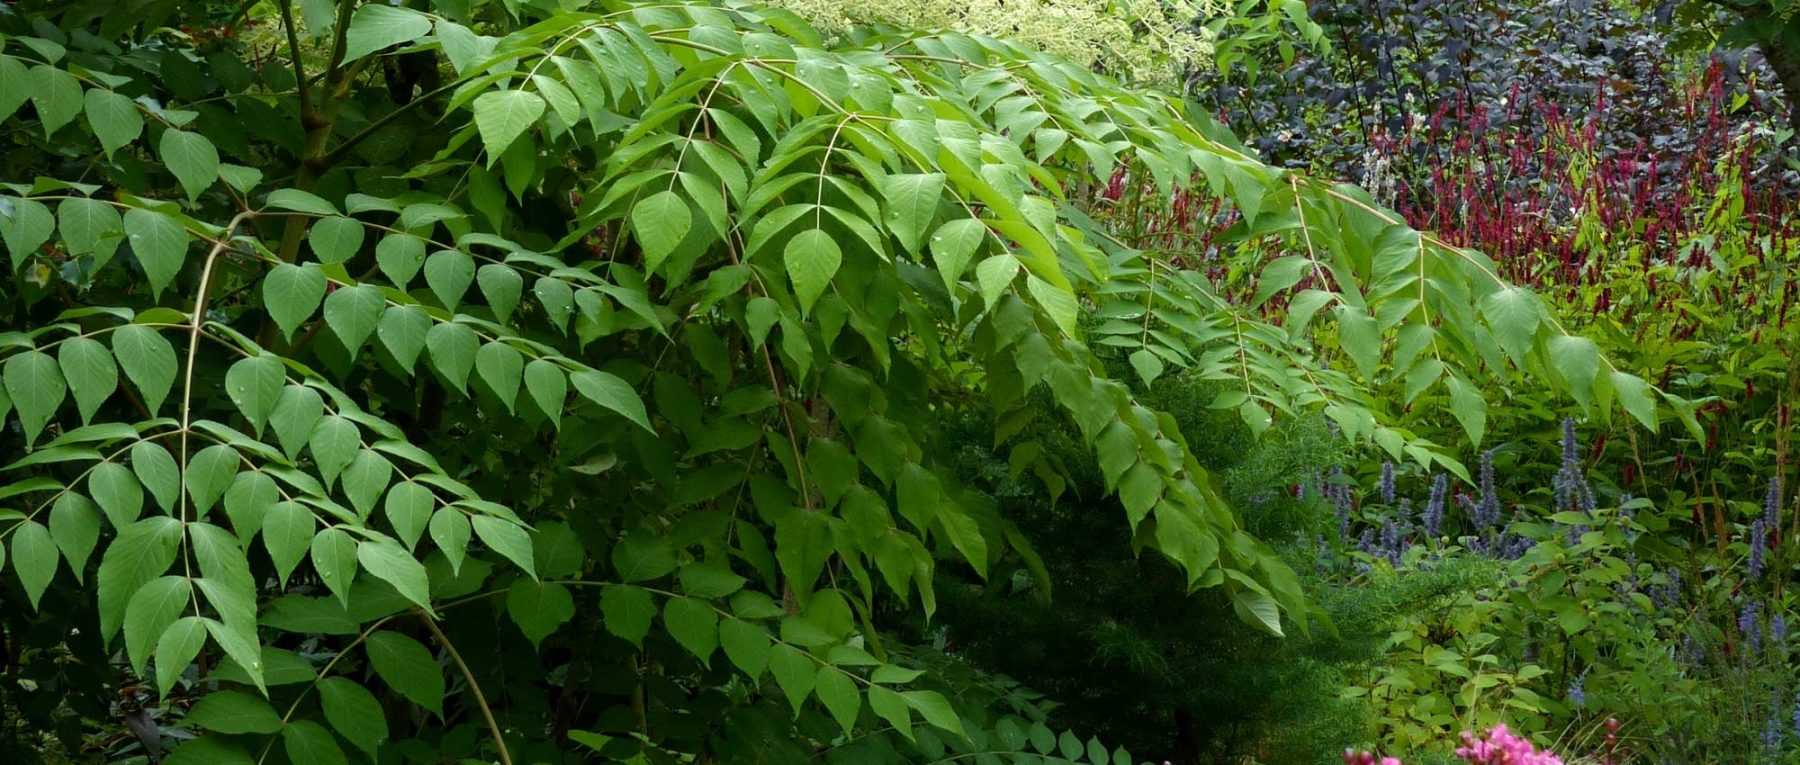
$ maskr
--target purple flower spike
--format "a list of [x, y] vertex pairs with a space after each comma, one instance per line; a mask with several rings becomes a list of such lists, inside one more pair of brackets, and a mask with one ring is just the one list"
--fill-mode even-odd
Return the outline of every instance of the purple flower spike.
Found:
[[1760, 620], [1760, 606], [1755, 600], [1748, 600], [1745, 604], [1737, 619], [1737, 626], [1745, 639], [1746, 653], [1755, 653], [1760, 646], [1761, 639]]
[[1750, 539], [1750, 548], [1747, 562], [1748, 576], [1752, 579], [1759, 579], [1765, 567], [1767, 528], [1764, 520], [1759, 518], [1752, 523], [1749, 531]]
[[1764, 511], [1762, 519], [1768, 528], [1778, 528], [1778, 517], [1781, 504], [1782, 484], [1779, 476], [1775, 476], [1770, 479], [1764, 502]]
[[1447, 487], [1447, 476], [1440, 474], [1434, 480], [1429, 498], [1422, 515], [1422, 522], [1426, 535], [1433, 538], [1437, 537], [1443, 520], [1446, 501]]
[[1394, 502], [1396, 493], [1395, 484], [1394, 465], [1390, 462], [1384, 461], [1382, 466], [1379, 487], [1379, 491], [1383, 502], [1390, 505]]

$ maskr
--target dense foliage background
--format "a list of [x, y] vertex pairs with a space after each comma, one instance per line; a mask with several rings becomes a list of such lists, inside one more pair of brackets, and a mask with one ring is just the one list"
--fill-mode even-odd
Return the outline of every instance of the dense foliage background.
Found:
[[1145, 763], [1512, 762], [1482, 748], [1543, 746], [1568, 763], [1800, 763], [1800, 692], [1789, 634], [1800, 510], [1793, 497], [1796, 223], [1794, 14], [1782, 3], [1126, 1], [934, 2], [464, 0], [22, 1], [0, 7], [0, 231], [9, 277], [0, 284], [0, 759], [52, 763]]

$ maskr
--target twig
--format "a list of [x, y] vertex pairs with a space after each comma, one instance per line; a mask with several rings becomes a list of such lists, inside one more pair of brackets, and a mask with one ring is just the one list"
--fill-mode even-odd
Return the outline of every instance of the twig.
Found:
[[445, 648], [447, 653], [462, 674], [485, 721], [495, 744], [501, 765], [512, 765], [512, 760], [506, 746], [502, 733], [479, 685], [468, 666], [454, 646], [431, 617], [421, 612], [419, 616], [438, 642]]

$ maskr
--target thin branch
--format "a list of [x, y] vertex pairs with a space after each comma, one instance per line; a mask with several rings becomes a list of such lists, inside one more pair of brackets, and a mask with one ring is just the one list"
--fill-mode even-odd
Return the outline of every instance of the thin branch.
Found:
[[419, 616], [438, 642], [445, 648], [447, 653], [462, 674], [478, 707], [484, 718], [497, 750], [497, 754], [501, 765], [512, 765], [512, 760], [506, 746], [502, 733], [479, 685], [468, 666], [447, 636], [429, 615], [420, 612]]
[[297, 33], [297, 28], [292, 15], [291, 0], [280, 0], [279, 6], [292, 62], [303, 126], [313, 112], [306, 75], [304, 73], [301, 53]]
[[[189, 432], [191, 428], [191, 408], [193, 389], [193, 378], [206, 306], [207, 294], [214, 266], [220, 254], [228, 245], [236, 229], [255, 213], [245, 211], [233, 217], [206, 257], [189, 322], [189, 341], [184, 375], [179, 436], [180, 462], [177, 502], [181, 509], [180, 520], [186, 524], [187, 495], [186, 486], [189, 462]], [[188, 578], [192, 578], [191, 548], [183, 534], [184, 569]], [[199, 610], [197, 596], [190, 590], [197, 615]]]
[[464, 80], [457, 80], [422, 94], [405, 104], [376, 119], [360, 131], [345, 140], [321, 157], [320, 161], [328, 166], [336, 163], [349, 150], [416, 105], [428, 102], [431, 98], [440, 95], [464, 84]]
[[333, 47], [325, 75], [327, 82], [331, 82], [338, 77], [347, 48], [347, 32], [356, 0], [340, 0], [334, 31]]
[[[247, 17], [249, 10], [257, 4], [261, 0], [243, 0], [224, 27], [230, 29], [235, 29], [237, 25]], [[285, 7], [286, 0], [282, 3]]]
[[[316, 690], [320, 682], [327, 678], [335, 666], [357, 646], [366, 641], [369, 636], [398, 615], [390, 615], [374, 622], [362, 630], [357, 637], [341, 649], [317, 673], [309, 685], [295, 698], [281, 718], [282, 725], [286, 725], [310, 693]], [[256, 764], [261, 765], [273, 746], [275, 738], [271, 737], [262, 749]]]

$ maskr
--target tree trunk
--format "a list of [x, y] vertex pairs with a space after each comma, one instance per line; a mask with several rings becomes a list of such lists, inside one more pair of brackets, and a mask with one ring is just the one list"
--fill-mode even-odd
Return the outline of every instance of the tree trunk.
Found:
[[1200, 764], [1201, 748], [1192, 713], [1189, 709], [1183, 707], [1175, 709], [1176, 761], [1185, 765], [1196, 765]]
[[1800, 50], [1790, 49], [1777, 40], [1763, 40], [1758, 46], [1780, 84], [1787, 107], [1787, 117], [1789, 126], [1800, 138]]

